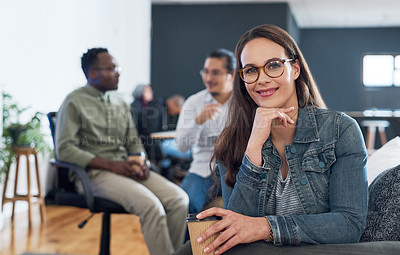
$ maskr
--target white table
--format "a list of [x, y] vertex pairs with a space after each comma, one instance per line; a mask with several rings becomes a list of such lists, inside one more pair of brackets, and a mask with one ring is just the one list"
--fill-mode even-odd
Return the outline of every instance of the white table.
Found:
[[160, 140], [167, 139], [174, 139], [175, 137], [176, 130], [172, 130], [170, 131], [155, 132], [150, 134], [150, 138], [155, 139], [162, 139]]

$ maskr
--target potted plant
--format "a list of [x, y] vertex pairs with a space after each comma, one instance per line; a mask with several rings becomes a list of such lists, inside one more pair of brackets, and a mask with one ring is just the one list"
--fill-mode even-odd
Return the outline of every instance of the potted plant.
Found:
[[2, 92], [2, 134], [0, 144], [0, 184], [4, 182], [5, 177], [15, 157], [15, 149], [21, 147], [27, 147], [36, 148], [40, 152], [50, 152], [50, 147], [46, 139], [46, 134], [41, 131], [41, 119], [42, 113], [36, 112], [30, 120], [25, 123], [20, 122], [20, 116], [29, 108], [22, 108], [14, 101], [11, 95], [5, 92]]
[[30, 120], [23, 124], [20, 120], [20, 116], [29, 108], [22, 108], [14, 101], [11, 95], [5, 92], [2, 92], [2, 100], [3, 104], [2, 111], [2, 129], [3, 134], [1, 140], [0, 161], [4, 162], [0, 169], [0, 174], [3, 179], [5, 174], [8, 170], [14, 157], [14, 149], [20, 147], [30, 147], [35, 148], [40, 152], [50, 151], [50, 147], [46, 139], [46, 134], [41, 131], [41, 118], [43, 114], [37, 111]]

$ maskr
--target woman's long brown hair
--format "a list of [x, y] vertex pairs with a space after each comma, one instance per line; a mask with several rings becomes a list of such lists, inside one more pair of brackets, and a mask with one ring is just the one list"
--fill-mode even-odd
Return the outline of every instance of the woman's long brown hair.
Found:
[[237, 72], [242, 66], [240, 59], [244, 46], [250, 41], [257, 38], [265, 38], [278, 44], [285, 49], [287, 57], [299, 60], [300, 66], [300, 74], [295, 83], [298, 100], [300, 109], [306, 106], [316, 106], [322, 108], [327, 108], [323, 100], [306, 62], [301, 52], [293, 38], [285, 31], [277, 26], [268, 24], [258, 26], [248, 31], [242, 35], [237, 44], [235, 49], [236, 63], [236, 73], [234, 81], [233, 94], [229, 106], [228, 116], [226, 125], [216, 142], [213, 155], [211, 161], [217, 160], [227, 168], [227, 172], [225, 176], [225, 182], [228, 186], [233, 187], [236, 181], [236, 175], [239, 170], [247, 145], [251, 133], [255, 112], [258, 106], [252, 99], [247, 91], [244, 83], [240, 78]]

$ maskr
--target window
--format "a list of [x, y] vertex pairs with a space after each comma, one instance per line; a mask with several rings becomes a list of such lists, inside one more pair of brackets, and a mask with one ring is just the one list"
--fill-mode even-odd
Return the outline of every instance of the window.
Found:
[[400, 86], [400, 55], [365, 55], [363, 58], [363, 82], [364, 86], [371, 87], [379, 87], [396, 86]]
[[395, 56], [395, 63], [393, 79], [394, 79], [394, 85], [399, 86], [400, 86], [400, 55], [396, 55], [398, 56]]

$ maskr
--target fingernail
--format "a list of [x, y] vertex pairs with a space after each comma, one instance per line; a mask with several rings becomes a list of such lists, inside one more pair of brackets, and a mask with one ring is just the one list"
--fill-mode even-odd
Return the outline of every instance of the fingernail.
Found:
[[219, 252], [220, 251], [216, 250], [214, 252], [215, 255], [219, 254]]
[[207, 247], [203, 250], [205, 254], [206, 253], [209, 251], [209, 247]]
[[197, 240], [198, 244], [199, 243], [202, 241], [202, 237], [199, 237]]
[[196, 216], [196, 218], [199, 218], [201, 215], [201, 213], [198, 213]]

